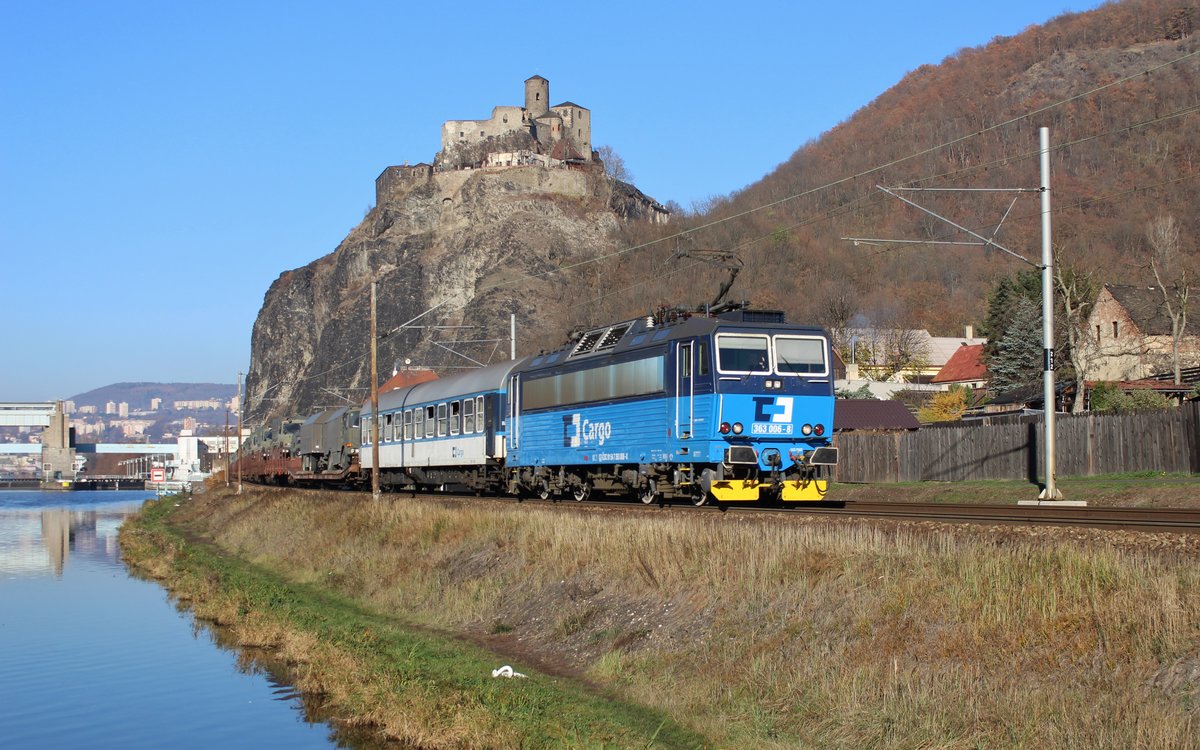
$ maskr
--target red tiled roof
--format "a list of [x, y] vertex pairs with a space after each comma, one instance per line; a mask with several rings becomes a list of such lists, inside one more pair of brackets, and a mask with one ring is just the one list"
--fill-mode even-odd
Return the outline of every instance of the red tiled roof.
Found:
[[982, 360], [983, 348], [982, 344], [960, 346], [953, 354], [931, 382], [936, 383], [953, 383], [988, 380], [988, 372]]
[[379, 392], [382, 393], [399, 388], [406, 387], [437, 379], [438, 377], [432, 370], [424, 369], [409, 369], [399, 371], [383, 384], [379, 388]]

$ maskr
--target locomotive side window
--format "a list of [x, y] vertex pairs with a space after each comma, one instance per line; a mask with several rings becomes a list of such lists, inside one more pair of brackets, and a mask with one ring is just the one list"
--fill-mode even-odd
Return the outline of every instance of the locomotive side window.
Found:
[[732, 374], [770, 374], [769, 339], [764, 335], [736, 334], [716, 334], [717, 358], [718, 372]]
[[424, 434], [424, 410], [421, 406], [414, 410], [414, 415], [413, 419], [414, 423], [414, 436], [418, 439], [422, 438]]
[[825, 339], [818, 337], [781, 336], [774, 336], [775, 356], [775, 372], [780, 375], [824, 375], [829, 373], [825, 358]]
[[406, 440], [411, 440], [413, 436], [413, 411], [409, 409], [404, 412], [403, 425], [403, 438]]
[[484, 396], [478, 396], [475, 400], [476, 422], [476, 431], [481, 433], [485, 430], [484, 407]]
[[697, 364], [698, 368], [698, 375], [704, 376], [709, 374], [708, 340], [701, 340], [698, 344]]
[[463, 434], [471, 434], [475, 431], [474, 408], [474, 399], [465, 399], [462, 403], [462, 413], [463, 425], [462, 430]]
[[526, 381], [522, 395], [524, 410], [529, 410], [569, 404], [610, 400], [661, 392], [664, 388], [664, 356], [653, 357], [572, 372]]
[[435, 405], [430, 405], [425, 408], [425, 437], [430, 438], [434, 436], [435, 424]]

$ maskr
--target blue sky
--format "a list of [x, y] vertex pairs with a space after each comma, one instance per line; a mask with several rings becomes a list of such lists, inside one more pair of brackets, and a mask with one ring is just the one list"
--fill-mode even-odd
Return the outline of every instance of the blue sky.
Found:
[[251, 328], [269, 284], [280, 274], [331, 252], [374, 202], [374, 179], [386, 165], [433, 160], [443, 119], [486, 119], [495, 104], [522, 104], [524, 79], [537, 73], [550, 80], [552, 103], [571, 100], [592, 110], [594, 144], [614, 147], [645, 193], [686, 206], [753, 184], [805, 143], [844, 120], [917, 67], [1070, 11], [1095, 8], [1095, 0], [1046, 0], [817, 3], [806, 2], [537, 4], [368, 2], [9, 2], [0, 4], [0, 318], [4, 328], [0, 400], [53, 400], [119, 381], [232, 382], [249, 366]]

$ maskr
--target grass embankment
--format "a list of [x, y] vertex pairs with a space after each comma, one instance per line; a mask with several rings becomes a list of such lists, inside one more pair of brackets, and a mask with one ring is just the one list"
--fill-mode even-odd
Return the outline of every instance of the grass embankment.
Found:
[[345, 724], [376, 726], [382, 735], [423, 747], [526, 748], [551, 747], [609, 748], [700, 747], [706, 744], [697, 734], [650, 710], [599, 696], [563, 679], [493, 679], [496, 656], [462, 641], [429, 632], [399, 619], [370, 612], [351, 598], [328, 588], [295, 582], [201, 542], [171, 522], [176, 497], [149, 503], [121, 531], [122, 554], [131, 565], [166, 583], [177, 599], [189, 605], [198, 617], [226, 628], [238, 645], [271, 648], [293, 666], [298, 689], [323, 695], [332, 714]]
[[[447, 727], [426, 744], [514, 747], [555, 731], [551, 744], [588, 745], [582, 720], [558, 726], [589, 693], [555, 693], [535, 701], [524, 691], [557, 684], [548, 674], [574, 674], [633, 703], [676, 719], [720, 748], [840, 747], [1195, 747], [1200, 735], [1200, 574], [1194, 541], [1136, 544], [1138, 535], [1124, 534], [1118, 547], [1103, 533], [803, 519], [796, 516], [603, 510], [577, 514], [549, 508], [388, 496], [378, 504], [367, 496], [251, 490], [239, 496], [214, 491], [187, 501], [167, 519], [155, 507], [153, 524], [205, 535], [220, 549], [257, 567], [209, 556], [203, 567], [221, 565], [267, 583], [261, 598], [300, 626], [301, 636], [322, 649], [342, 608], [353, 621], [335, 633], [340, 648], [385, 676], [347, 690], [346, 705], [383, 726]], [[532, 675], [524, 684], [492, 683], [487, 658], [431, 649], [426, 667], [412, 675], [410, 647], [390, 614], [428, 628], [466, 635], [514, 657], [516, 668]], [[428, 696], [430, 703], [407, 718], [396, 692]], [[258, 614], [259, 604], [228, 610], [218, 619], [235, 622]], [[680, 730], [657, 745], [696, 742]], [[219, 591], [243, 584], [222, 580], [200, 585]], [[311, 596], [326, 614], [302, 615]], [[494, 708], [507, 700], [522, 704], [510, 713]], [[641, 725], [648, 736], [658, 726], [652, 717]], [[520, 712], [533, 705], [542, 725]], [[288, 631], [271, 637], [288, 649]], [[320, 679], [314, 687], [337, 693]]]

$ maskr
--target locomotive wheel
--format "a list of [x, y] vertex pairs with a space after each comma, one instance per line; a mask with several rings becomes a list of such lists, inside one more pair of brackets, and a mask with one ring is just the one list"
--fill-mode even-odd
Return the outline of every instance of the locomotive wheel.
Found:
[[550, 487], [546, 479], [540, 479], [536, 486], [535, 493], [538, 498], [542, 500], [548, 500], [551, 496]]
[[590, 496], [592, 488], [590, 484], [586, 483], [582, 483], [572, 488], [572, 497], [577, 502], [581, 502], [587, 500]]
[[690, 499], [693, 506], [698, 507], [706, 505], [708, 500], [708, 492], [698, 487], [698, 491], [691, 495]]
[[643, 504], [649, 505], [654, 503], [659, 497], [654, 480], [649, 480], [647, 487], [643, 490], [639, 496], [639, 498]]

